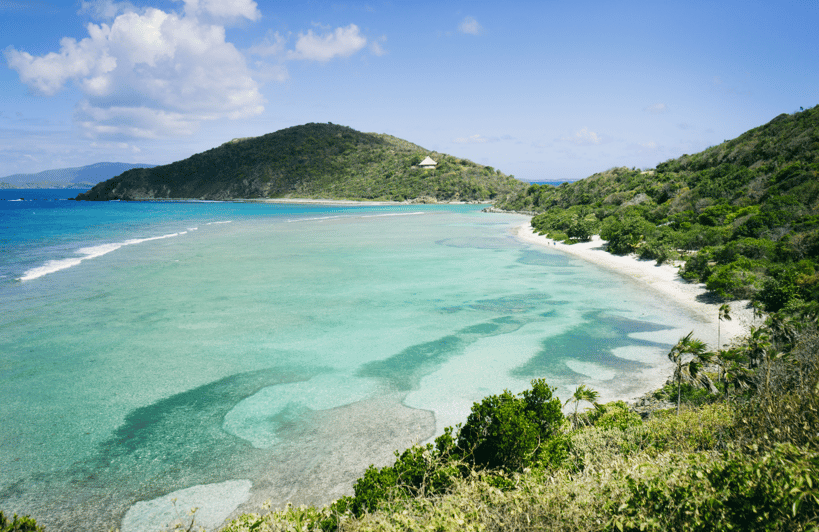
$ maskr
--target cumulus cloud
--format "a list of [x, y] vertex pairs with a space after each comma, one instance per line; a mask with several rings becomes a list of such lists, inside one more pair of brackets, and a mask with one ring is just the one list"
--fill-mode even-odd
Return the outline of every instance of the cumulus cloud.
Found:
[[653, 114], [661, 114], [667, 112], [667, 108], [666, 104], [662, 103], [656, 103], [645, 108], [644, 111]]
[[474, 17], [470, 16], [466, 16], [461, 22], [458, 27], [458, 30], [462, 33], [466, 34], [477, 35], [481, 33], [482, 27]]
[[561, 138], [561, 140], [579, 145], [597, 145], [602, 142], [602, 138], [597, 133], [590, 131], [586, 128], [582, 128], [573, 135]]
[[337, 57], [349, 57], [366, 46], [367, 40], [360, 32], [359, 28], [353, 23], [346, 27], [340, 27], [331, 32], [318, 35], [309, 30], [305, 33], [299, 33], [295, 45], [295, 49], [289, 52], [287, 58], [301, 60], [312, 60], [325, 62]]
[[238, 1], [226, 7], [213, 0], [199, 0], [186, 2], [185, 14], [169, 13], [148, 7], [143, 13], [129, 12], [117, 15], [110, 24], [87, 24], [88, 37], [79, 41], [67, 37], [60, 40], [60, 51], [37, 56], [9, 47], [4, 52], [9, 66], [18, 72], [22, 82], [43, 95], [54, 95], [72, 81], [87, 98], [79, 104], [74, 119], [92, 136], [157, 137], [165, 135], [187, 135], [193, 133], [202, 121], [223, 118], [245, 118], [262, 112], [264, 101], [241, 53], [226, 40], [224, 26], [202, 23], [192, 13], [206, 12], [219, 17], [243, 17], [253, 19], [258, 15], [254, 2]]

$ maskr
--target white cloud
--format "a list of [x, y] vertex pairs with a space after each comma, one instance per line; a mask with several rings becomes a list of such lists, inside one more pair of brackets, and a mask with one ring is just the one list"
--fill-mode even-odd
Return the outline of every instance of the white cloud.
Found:
[[371, 54], [379, 57], [387, 54], [387, 51], [383, 49], [382, 43], [387, 41], [386, 35], [379, 38], [379, 39], [371, 41], [369, 47]]
[[462, 33], [466, 34], [477, 35], [481, 33], [482, 27], [474, 17], [470, 16], [466, 16], [459, 25], [458, 30]]
[[367, 43], [366, 37], [362, 36], [358, 27], [354, 23], [348, 26], [336, 28], [333, 32], [320, 35], [314, 34], [312, 30], [308, 30], [306, 34], [299, 33], [295, 46], [295, 50], [289, 52], [287, 59], [312, 60], [325, 62], [336, 57], [348, 57], [365, 47]]
[[583, 128], [575, 133], [574, 135], [562, 138], [561, 140], [573, 143], [579, 145], [597, 145], [601, 143], [603, 139], [596, 133], [585, 128]]
[[644, 112], [645, 111], [652, 114], [661, 114], [667, 112], [668, 109], [665, 103], [657, 103], [644, 108]]
[[149, 138], [170, 135], [190, 135], [202, 121], [223, 118], [245, 118], [262, 112], [264, 101], [241, 53], [226, 40], [224, 26], [201, 23], [188, 9], [198, 12], [206, 11], [215, 16], [254, 16], [255, 3], [241, 0], [226, 7], [212, 0], [198, 2], [187, 2], [185, 16], [150, 8], [139, 14], [132, 12], [117, 15], [111, 24], [87, 24], [88, 37], [78, 41], [67, 37], [62, 39], [60, 51], [37, 56], [9, 47], [4, 51], [8, 64], [19, 73], [21, 81], [44, 95], [54, 95], [72, 81], [87, 97], [78, 106], [74, 119], [92, 136], [115, 136]]

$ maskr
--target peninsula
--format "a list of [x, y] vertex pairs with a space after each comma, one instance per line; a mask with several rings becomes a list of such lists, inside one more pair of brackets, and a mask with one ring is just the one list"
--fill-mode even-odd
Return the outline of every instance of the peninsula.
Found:
[[180, 198], [214, 200], [282, 198], [444, 202], [463, 201], [468, 202], [497, 201], [524, 190], [526, 184], [489, 166], [485, 166], [447, 154], [434, 152], [404, 140], [385, 134], [363, 133], [342, 125], [310, 123], [285, 129], [258, 137], [235, 139], [213, 149], [167, 165], [127, 171], [94, 187], [89, 192], [78, 195], [77, 200], [127, 200]]

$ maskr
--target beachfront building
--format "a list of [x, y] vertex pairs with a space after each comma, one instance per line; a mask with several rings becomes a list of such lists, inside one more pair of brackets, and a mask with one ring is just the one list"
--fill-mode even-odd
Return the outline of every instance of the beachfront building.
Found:
[[419, 168], [424, 169], [433, 169], [437, 166], [437, 162], [432, 159], [428, 156], [424, 159], [424, 160], [419, 163]]

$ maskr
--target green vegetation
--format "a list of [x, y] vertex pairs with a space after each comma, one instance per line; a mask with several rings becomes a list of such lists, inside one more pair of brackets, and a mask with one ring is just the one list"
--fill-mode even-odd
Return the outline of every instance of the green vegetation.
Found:
[[533, 185], [497, 205], [503, 209], [539, 212], [531, 224], [539, 233], [570, 242], [587, 240], [595, 233], [608, 241], [608, 251], [617, 254], [633, 253], [660, 263], [671, 259], [684, 261], [683, 278], [704, 283], [711, 292], [726, 299], [753, 299], [770, 312], [785, 310], [816, 313], [819, 305], [819, 113], [819, 106], [791, 115], [781, 115], [765, 125], [702, 152], [661, 163], [653, 170], [614, 168], [574, 183], [565, 183], [557, 187]]
[[[524, 188], [525, 184], [492, 168], [445, 154], [431, 152], [419, 146], [385, 134], [364, 133], [339, 125], [309, 123], [253, 138], [235, 139], [220, 146], [178, 162], [154, 168], [130, 170], [97, 186], [77, 199], [92, 200], [169, 198], [229, 199], [234, 198], [310, 198], [388, 200], [401, 201], [427, 197], [439, 201], [485, 201], [501, 199]], [[428, 154], [438, 163], [436, 169], [420, 169], [415, 166]]]
[[27, 516], [20, 517], [15, 514], [10, 521], [0, 510], [0, 532], [43, 532], [43, 528], [37, 525], [35, 520]]
[[[656, 392], [682, 401], [682, 407], [657, 412], [644, 421], [621, 401], [594, 407], [578, 415], [574, 426], [561, 414], [559, 401], [541, 379], [532, 382], [533, 388], [516, 396], [507, 391], [474, 404], [466, 424], [447, 431], [432, 444], [412, 447], [397, 455], [393, 466], [370, 468], [354, 486], [355, 496], [342, 498], [326, 508], [304, 507], [242, 516], [227, 527], [226, 532], [297, 530], [563, 530], [567, 531], [708, 530], [763, 530], [770, 531], [819, 530], [819, 339], [816, 325], [776, 335], [777, 318], [771, 317], [763, 327], [768, 355], [758, 362], [759, 337], [750, 336], [732, 350], [709, 354], [713, 364], [701, 369], [727, 374], [730, 365], [739, 363], [748, 375], [748, 385], [728, 393], [727, 379], [717, 381], [714, 391], [688, 384], [688, 393], [679, 394], [676, 384]], [[671, 352], [699, 355], [700, 341], [687, 335]], [[578, 403], [594, 395], [584, 386], [569, 400]], [[680, 364], [676, 377], [687, 370]]]
[[[533, 380], [534, 389], [514, 397], [509, 391], [475, 404], [465, 425], [448, 429], [434, 444], [405, 450], [391, 467], [370, 468], [355, 485], [355, 493], [324, 509], [302, 508], [242, 516], [225, 530], [284, 530], [819, 530], [819, 334], [816, 323], [819, 298], [819, 112], [818, 107], [793, 115], [784, 115], [735, 139], [699, 153], [661, 164], [652, 172], [617, 167], [579, 182], [556, 187], [532, 185], [498, 204], [504, 209], [542, 212], [532, 219], [533, 228], [552, 237], [576, 243], [599, 233], [614, 253], [635, 253], [644, 259], [686, 261], [682, 274], [688, 279], [706, 282], [708, 289], [725, 298], [751, 298], [758, 314], [769, 312], [767, 320], [731, 349], [708, 353], [704, 343], [688, 334], [668, 353], [676, 368], [672, 380], [653, 395], [676, 406], [643, 419], [622, 402], [598, 405], [593, 391], [579, 387], [567, 403], [592, 402], [595, 407], [564, 420], [547, 384]], [[720, 306], [719, 322], [731, 319], [729, 305]]]

